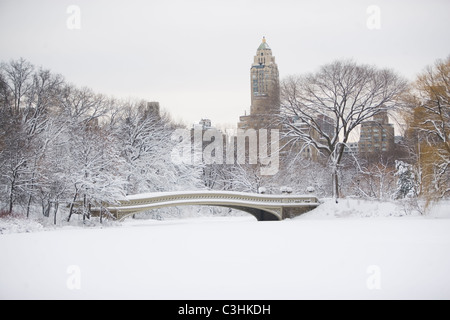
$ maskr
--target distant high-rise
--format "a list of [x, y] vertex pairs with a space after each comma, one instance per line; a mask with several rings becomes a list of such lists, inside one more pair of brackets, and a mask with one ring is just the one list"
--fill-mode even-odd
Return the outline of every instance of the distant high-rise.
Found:
[[161, 117], [160, 110], [160, 106], [159, 102], [153, 101], [152, 102], [148, 102], [139, 106], [139, 111], [146, 117], [154, 117], [158, 119]]
[[365, 154], [378, 154], [386, 152], [392, 151], [394, 145], [394, 125], [389, 122], [388, 116], [387, 112], [380, 112], [379, 114], [375, 115], [371, 121], [366, 121], [361, 124], [361, 129], [359, 145], [359, 152]]
[[238, 129], [262, 129], [279, 128], [276, 124], [277, 117], [280, 113], [280, 99], [279, 76], [278, 67], [275, 62], [275, 58], [272, 54], [272, 50], [263, 37], [262, 42], [258, 48], [252, 65], [250, 70], [251, 100], [250, 115], [241, 116], [238, 125]]

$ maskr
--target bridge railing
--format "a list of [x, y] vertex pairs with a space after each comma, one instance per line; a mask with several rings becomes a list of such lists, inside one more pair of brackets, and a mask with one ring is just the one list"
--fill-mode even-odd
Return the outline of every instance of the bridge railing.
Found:
[[[283, 207], [290, 212], [294, 212], [292, 208], [299, 208], [298, 212], [305, 212], [305, 209], [314, 207], [320, 204], [317, 197], [309, 195], [274, 195], [225, 192], [200, 192], [155, 193], [129, 196], [128, 198], [119, 200], [114, 204], [105, 204], [101, 206], [110, 212], [118, 218], [121, 215], [129, 215], [136, 212], [149, 210], [166, 206], [189, 205], [200, 205], [227, 206], [231, 208], [248, 208], [259, 209], [269, 211], [283, 219]], [[102, 208], [92, 208], [92, 212], [100, 212]]]
[[249, 194], [248, 195], [238, 194], [231, 194], [207, 193], [193, 193], [166, 195], [161, 196], [152, 194], [150, 195], [144, 195], [140, 198], [134, 199], [127, 199], [119, 200], [121, 205], [139, 205], [163, 202], [193, 200], [215, 200], [219, 201], [224, 200], [247, 201], [270, 204], [297, 204], [306, 203], [311, 204], [320, 202], [316, 196], [289, 196]]

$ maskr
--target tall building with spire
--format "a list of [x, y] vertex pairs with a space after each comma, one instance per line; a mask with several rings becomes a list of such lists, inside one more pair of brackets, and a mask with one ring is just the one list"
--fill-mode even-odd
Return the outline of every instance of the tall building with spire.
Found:
[[250, 80], [251, 98], [250, 115], [241, 116], [238, 125], [238, 129], [263, 129], [278, 128], [277, 119], [280, 112], [280, 97], [279, 76], [278, 67], [272, 54], [272, 50], [267, 43], [264, 36], [262, 42], [259, 46], [253, 60], [253, 63], [250, 70]]

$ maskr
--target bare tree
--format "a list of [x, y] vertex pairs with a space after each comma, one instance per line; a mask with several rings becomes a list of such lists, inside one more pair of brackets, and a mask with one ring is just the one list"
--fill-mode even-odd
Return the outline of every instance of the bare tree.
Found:
[[11, 100], [10, 93], [7, 83], [6, 78], [3, 71], [3, 67], [4, 66], [0, 65], [0, 108], [1, 110], [5, 109], [9, 109], [9, 101]]
[[118, 119], [116, 134], [121, 144], [121, 156], [125, 161], [125, 165], [122, 171], [126, 174], [128, 183], [127, 190], [128, 194], [153, 191], [162, 191], [162, 188], [168, 187], [169, 181], [173, 182], [176, 177], [175, 170], [168, 169], [172, 164], [165, 158], [166, 154], [166, 148], [170, 146], [171, 131], [168, 122], [160, 117], [160, 115], [151, 112], [144, 107], [146, 103], [142, 101], [136, 102], [127, 102], [122, 104], [122, 111], [117, 115]]
[[99, 121], [99, 119], [103, 117], [107, 114], [109, 107], [109, 102], [106, 96], [94, 93], [91, 89], [84, 87], [80, 89], [72, 85], [66, 85], [61, 94], [61, 105], [62, 111], [68, 119], [72, 119], [73, 125], [78, 126], [88, 126]]
[[1, 67], [1, 71], [6, 85], [11, 93], [12, 93], [13, 101], [10, 105], [11, 110], [15, 113], [18, 113], [22, 103], [25, 96], [32, 87], [32, 75], [34, 71], [34, 66], [23, 58], [18, 59], [20, 60], [13, 60], [8, 63], [2, 63]]
[[[318, 196], [330, 196], [331, 185], [329, 177], [330, 173], [329, 167], [319, 162], [300, 156], [293, 151], [284, 158], [284, 162], [281, 167], [280, 173], [276, 176], [274, 180], [278, 185], [278, 187], [287, 186], [293, 189], [294, 193], [301, 194], [307, 193], [311, 186], [314, 190], [314, 194]], [[297, 174], [293, 174], [294, 171]]]
[[429, 200], [436, 200], [444, 197], [450, 194], [450, 102], [450, 56], [445, 61], [439, 60], [433, 66], [429, 67], [418, 77], [412, 90], [405, 98], [408, 104], [409, 110], [406, 110], [407, 133], [406, 135], [412, 143], [413, 149], [417, 157], [416, 161], [418, 165], [421, 178], [421, 193]]
[[284, 80], [281, 85], [282, 103], [282, 121], [285, 127], [290, 142], [297, 141], [302, 145], [300, 152], [305, 148], [312, 147], [320, 154], [327, 158], [332, 169], [333, 195], [337, 200], [340, 190], [338, 178], [340, 165], [344, 153], [344, 149], [353, 131], [363, 122], [380, 113], [393, 110], [398, 104], [397, 99], [407, 86], [407, 82], [390, 70], [382, 70], [366, 65], [359, 65], [352, 61], [337, 61], [329, 64], [322, 66], [318, 72], [304, 76], [291, 76]]
[[55, 125], [55, 116], [50, 114], [52, 108], [58, 105], [60, 93], [63, 83], [63, 76], [53, 74], [48, 70], [40, 68], [32, 75], [33, 83], [26, 96], [27, 100], [27, 105], [21, 113], [23, 130], [26, 135], [27, 164], [28, 174], [28, 182], [25, 191], [28, 197], [27, 208], [27, 217], [29, 216], [32, 199], [36, 194], [40, 173], [42, 170], [41, 163], [46, 154], [50, 144], [65, 127], [61, 125]]
[[245, 192], [258, 193], [258, 190], [262, 187], [266, 187], [266, 183], [267, 177], [260, 175], [260, 164], [254, 165], [237, 163], [233, 166], [230, 166], [229, 174], [230, 182], [232, 185], [232, 190], [237, 191]]
[[361, 196], [365, 198], [385, 200], [391, 198], [391, 197], [395, 190], [395, 168], [392, 167], [389, 159], [380, 158], [377, 163], [368, 162], [365, 164], [360, 163], [361, 161], [356, 160], [355, 162], [358, 169], [356, 174], [351, 181], [351, 184], [357, 195]]

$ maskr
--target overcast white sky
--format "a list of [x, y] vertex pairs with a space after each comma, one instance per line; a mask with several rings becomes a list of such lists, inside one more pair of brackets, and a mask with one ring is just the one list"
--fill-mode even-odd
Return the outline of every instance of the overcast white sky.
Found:
[[[266, 36], [278, 63], [281, 79], [287, 75], [314, 71], [320, 66], [339, 58], [352, 58], [361, 63], [368, 63], [384, 68], [391, 68], [411, 80], [427, 65], [450, 54], [450, 0], [411, 0], [407, 1], [355, 0], [339, 1], [261, 0], [257, 1], [243, 0], [214, 1], [210, 0], [80, 0], [0, 0], [0, 60], [5, 61], [22, 57], [34, 64], [64, 75], [67, 81], [80, 86], [88, 86], [97, 92], [124, 98], [135, 97], [158, 102], [176, 118], [190, 124], [206, 117], [215, 123], [235, 125], [239, 118], [250, 106], [249, 70], [262, 36]], [[70, 4], [80, 7], [80, 29], [70, 30], [66, 24], [71, 15], [66, 12]], [[366, 10], [371, 4], [380, 8], [380, 29], [370, 30], [366, 21], [372, 16]]]

